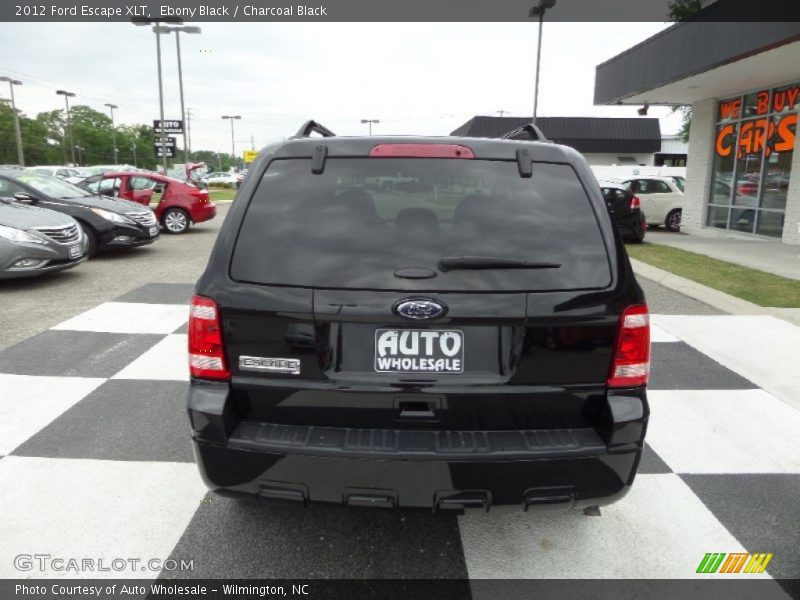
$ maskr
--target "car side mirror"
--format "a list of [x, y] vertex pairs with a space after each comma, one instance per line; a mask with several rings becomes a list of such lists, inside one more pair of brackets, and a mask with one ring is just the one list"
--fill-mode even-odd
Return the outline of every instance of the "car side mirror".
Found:
[[27, 193], [20, 192], [15, 194], [14, 193], [14, 197], [17, 201], [29, 204], [33, 204], [37, 201], [34, 197]]

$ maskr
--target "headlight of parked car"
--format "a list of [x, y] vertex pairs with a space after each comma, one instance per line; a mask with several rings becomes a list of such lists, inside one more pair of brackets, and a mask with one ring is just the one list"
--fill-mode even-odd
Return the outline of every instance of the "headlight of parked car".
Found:
[[129, 225], [135, 225], [134, 221], [122, 215], [109, 211], [97, 208], [90, 209], [96, 214], [101, 217], [112, 222]]
[[14, 242], [23, 242], [43, 244], [47, 243], [46, 241], [23, 230], [11, 227], [0, 225], [0, 237], [1, 237]]

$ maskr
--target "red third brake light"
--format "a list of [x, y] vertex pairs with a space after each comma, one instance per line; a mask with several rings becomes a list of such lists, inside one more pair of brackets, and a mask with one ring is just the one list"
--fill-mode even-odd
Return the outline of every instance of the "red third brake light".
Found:
[[608, 387], [618, 388], [643, 386], [647, 384], [649, 376], [650, 360], [650, 330], [648, 309], [646, 305], [632, 305], [625, 309], [620, 318], [617, 340], [610, 373], [607, 383]]
[[462, 145], [442, 144], [416, 144], [401, 143], [397, 144], [380, 144], [373, 147], [370, 152], [369, 156], [373, 158], [379, 157], [390, 158], [442, 158], [465, 159], [473, 159], [474, 155], [471, 148]]
[[634, 196], [633, 196], [630, 201], [629, 208], [631, 210], [640, 209], [640, 201], [638, 197]]
[[189, 363], [191, 376], [197, 377], [221, 380], [229, 380], [230, 374], [225, 359], [222, 340], [219, 310], [215, 301], [209, 298], [200, 296], [192, 296], [189, 324]]

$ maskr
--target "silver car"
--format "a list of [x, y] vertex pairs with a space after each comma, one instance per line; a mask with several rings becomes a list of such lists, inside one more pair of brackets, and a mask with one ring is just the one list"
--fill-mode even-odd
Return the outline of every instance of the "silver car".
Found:
[[0, 279], [33, 276], [48, 272], [72, 268], [87, 259], [87, 240], [77, 222], [69, 216], [53, 211], [5, 201], [0, 198]]

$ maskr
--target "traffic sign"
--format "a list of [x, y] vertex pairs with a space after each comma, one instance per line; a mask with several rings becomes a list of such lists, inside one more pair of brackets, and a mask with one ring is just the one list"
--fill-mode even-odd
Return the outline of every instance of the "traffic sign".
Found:
[[183, 120], [163, 120], [163, 128], [161, 120], [157, 120], [153, 120], [153, 128], [156, 133], [160, 133], [163, 129], [163, 133], [174, 134], [178, 134], [183, 133]]
[[[165, 137], [167, 147], [174, 147], [177, 145], [177, 141], [175, 137]], [[154, 139], [154, 145], [161, 147], [162, 143], [159, 135], [157, 134]]]
[[255, 150], [243, 150], [243, 159], [245, 163], [252, 163], [257, 157], [259, 152]]
[[[169, 158], [174, 158], [176, 155], [176, 150], [175, 146], [166, 146], [166, 156]], [[164, 156], [161, 145], [155, 145], [155, 151], [156, 157], [161, 158]]]

